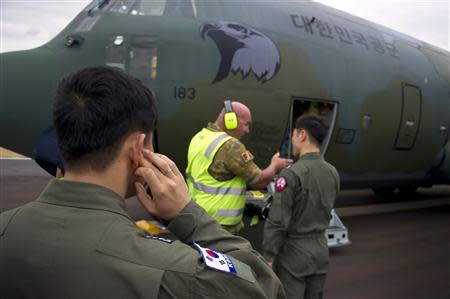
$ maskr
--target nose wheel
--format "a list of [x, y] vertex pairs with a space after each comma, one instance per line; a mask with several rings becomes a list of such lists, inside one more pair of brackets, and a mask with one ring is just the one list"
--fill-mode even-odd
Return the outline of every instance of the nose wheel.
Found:
[[394, 187], [377, 187], [379, 188], [374, 188], [372, 189], [375, 194], [376, 195], [382, 197], [392, 196], [396, 188]]

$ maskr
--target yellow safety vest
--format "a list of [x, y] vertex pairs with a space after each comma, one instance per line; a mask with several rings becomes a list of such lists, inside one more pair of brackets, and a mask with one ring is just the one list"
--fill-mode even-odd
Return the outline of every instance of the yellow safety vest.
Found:
[[246, 189], [246, 183], [242, 178], [237, 176], [227, 181], [218, 181], [208, 173], [208, 169], [214, 159], [216, 153], [221, 146], [227, 141], [234, 138], [223, 132], [217, 132], [205, 128], [192, 138], [188, 152], [188, 165], [186, 171], [186, 175], [187, 183], [191, 197], [194, 200], [207, 211], [207, 213], [222, 225], [236, 225], [242, 220], [246, 199], [245, 195]]

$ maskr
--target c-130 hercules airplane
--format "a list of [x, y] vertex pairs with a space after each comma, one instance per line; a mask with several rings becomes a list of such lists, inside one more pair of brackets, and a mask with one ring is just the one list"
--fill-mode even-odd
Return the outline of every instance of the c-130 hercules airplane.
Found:
[[107, 1], [91, 2], [64, 30], [48, 43], [35, 49], [1, 54], [1, 107], [0, 114], [1, 146], [26, 155], [31, 155], [37, 137], [51, 122], [52, 100], [57, 82], [64, 75], [83, 66], [94, 65], [108, 65], [121, 68], [139, 78], [156, 94], [161, 116], [155, 135], [155, 149], [173, 158], [181, 169], [185, 169], [187, 148], [191, 137], [216, 116], [226, 99], [238, 99], [252, 109], [254, 121], [252, 131], [243, 141], [253, 151], [260, 166], [268, 164], [273, 153], [280, 150], [284, 156], [290, 156], [290, 130], [296, 117], [305, 113], [320, 115], [329, 127], [328, 137], [322, 149], [325, 156], [340, 172], [343, 188], [373, 188], [376, 192], [411, 191], [418, 187], [450, 182], [450, 148], [449, 144], [450, 100], [449, 53], [433, 46], [362, 19], [314, 2], [298, 1], [167, 0], [151, 1], [137, 0]]

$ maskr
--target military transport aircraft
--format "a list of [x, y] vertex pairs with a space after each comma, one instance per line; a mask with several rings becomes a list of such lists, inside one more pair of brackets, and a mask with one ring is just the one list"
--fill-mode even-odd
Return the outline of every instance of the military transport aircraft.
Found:
[[449, 53], [426, 43], [365, 20], [314, 2], [299, 1], [217, 0], [112, 0], [92, 1], [59, 35], [45, 45], [35, 49], [1, 54], [0, 122], [1, 146], [26, 155], [31, 155], [37, 137], [51, 122], [52, 99], [58, 79], [73, 70], [90, 65], [107, 65], [120, 68], [140, 78], [157, 96], [161, 117], [156, 131], [155, 148], [173, 158], [181, 169], [185, 168], [187, 148], [190, 138], [217, 115], [225, 100], [241, 100], [251, 108], [254, 120], [252, 132], [244, 141], [257, 157], [257, 163], [265, 167], [274, 152], [280, 150], [285, 157], [290, 155], [289, 131], [295, 118], [304, 113], [320, 115], [330, 128], [323, 150], [326, 157], [340, 171], [343, 188], [369, 187], [379, 192], [392, 192], [396, 187], [403, 191], [412, 191], [419, 187], [450, 182], [450, 86]]

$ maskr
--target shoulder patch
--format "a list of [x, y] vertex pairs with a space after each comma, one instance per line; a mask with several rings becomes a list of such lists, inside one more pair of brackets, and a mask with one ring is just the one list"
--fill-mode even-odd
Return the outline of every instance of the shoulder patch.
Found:
[[241, 155], [241, 156], [244, 161], [245, 162], [249, 162], [253, 160], [254, 158], [254, 156], [252, 154], [249, 150], [244, 151]]
[[280, 176], [282, 177], [278, 178], [275, 184], [275, 188], [277, 192], [281, 192], [286, 189], [287, 185], [287, 182], [285, 177], [284, 176]]
[[206, 266], [211, 269], [227, 273], [233, 275], [237, 275], [237, 271], [236, 268], [231, 260], [228, 256], [210, 249], [201, 247], [201, 246], [194, 242], [195, 246], [200, 253], [204, 261]]

